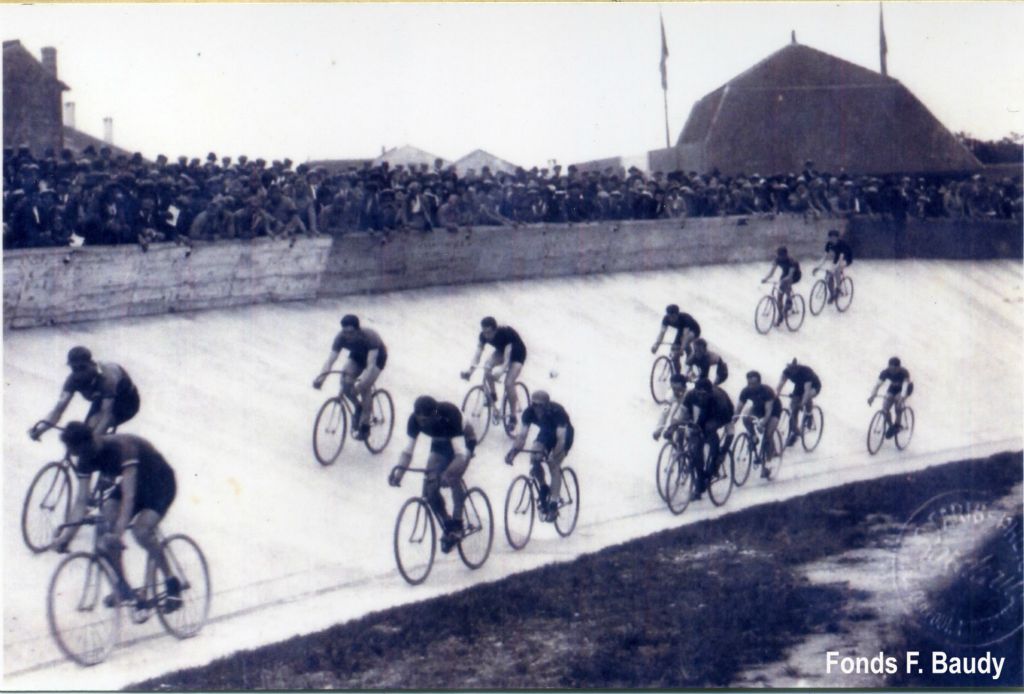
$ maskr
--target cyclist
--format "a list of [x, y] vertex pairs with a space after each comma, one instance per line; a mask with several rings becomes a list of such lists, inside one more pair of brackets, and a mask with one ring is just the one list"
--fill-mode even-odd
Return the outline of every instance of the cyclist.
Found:
[[803, 429], [803, 423], [798, 415], [801, 410], [809, 417], [813, 404], [813, 400], [821, 391], [821, 381], [812, 368], [798, 363], [796, 357], [784, 368], [775, 393], [780, 393], [787, 380], [793, 382], [793, 390], [790, 396], [790, 431], [786, 441], [786, 447], [794, 445]]
[[348, 349], [348, 358], [342, 370], [342, 392], [354, 405], [354, 418], [357, 428], [353, 435], [358, 441], [368, 437], [370, 426], [372, 392], [373, 386], [387, 362], [387, 349], [378, 333], [372, 329], [361, 328], [359, 318], [351, 314], [347, 314], [341, 320], [341, 330], [334, 339], [330, 353], [320, 372], [313, 382], [313, 388], [320, 389], [342, 349]]
[[[887, 368], [880, 372], [879, 378], [868, 400], [869, 407], [872, 404], [884, 382], [889, 380], [889, 385], [883, 403], [883, 408], [888, 425], [885, 435], [886, 438], [892, 438], [901, 428], [900, 422], [904, 403], [914, 390], [909, 371], [901, 365], [900, 358], [895, 356], [889, 359]], [[894, 421], [889, 412], [895, 403], [896, 409], [896, 416]]]
[[709, 378], [711, 367], [715, 366], [716, 375], [712, 385], [721, 385], [728, 377], [728, 366], [719, 354], [709, 351], [705, 338], [698, 338], [692, 342], [692, 354], [685, 360], [689, 372], [697, 372], [690, 377], [695, 381], [701, 378]]
[[853, 263], [853, 250], [845, 240], [840, 238], [839, 230], [831, 229], [828, 233], [828, 240], [825, 246], [825, 252], [823, 258], [814, 269], [815, 273], [824, 267], [826, 271], [826, 284], [829, 296], [827, 300], [830, 304], [834, 302], [838, 289], [843, 278], [843, 270]]
[[659, 333], [651, 350], [652, 354], [656, 353], [668, 328], [674, 328], [676, 333], [671, 346], [670, 356], [676, 373], [681, 373], [680, 358], [680, 353], [690, 354], [690, 344], [701, 335], [701, 329], [699, 324], [689, 313], [681, 312], [679, 306], [675, 304], [669, 304], [666, 308]]
[[[757, 428], [762, 434], [762, 446], [760, 454], [760, 460], [765, 461], [771, 460], [779, 451], [774, 451], [773, 440], [773, 435], [778, 426], [782, 410], [781, 401], [771, 387], [762, 383], [761, 375], [756, 369], [746, 373], [747, 385], [741, 392], [738, 401], [738, 415], [742, 416], [749, 403], [749, 414], [758, 419]], [[754, 423], [746, 418], [744, 426], [754, 441]], [[767, 467], [762, 467], [761, 473], [762, 477], [768, 477], [769, 473]]]
[[790, 311], [792, 307], [791, 294], [793, 285], [801, 280], [802, 274], [799, 262], [789, 256], [787, 248], [783, 246], [777, 249], [777, 253], [769, 273], [762, 279], [762, 283], [767, 283], [778, 267], [780, 271], [779, 289], [776, 297], [777, 305], [782, 308], [778, 313], [776, 325], [781, 325], [784, 319], [784, 315]]
[[71, 373], [65, 381], [57, 404], [45, 418], [29, 430], [29, 436], [36, 441], [46, 431], [59, 422], [65, 410], [76, 392], [92, 403], [84, 422], [95, 432], [102, 434], [132, 419], [139, 411], [140, 397], [137, 389], [124, 368], [117, 364], [109, 362], [98, 363], [93, 358], [90, 350], [83, 346], [75, 346], [68, 352], [67, 361]]
[[[173, 573], [161, 548], [158, 526], [176, 497], [175, 472], [152, 444], [144, 438], [127, 434], [99, 435], [89, 425], [79, 422], [70, 422], [60, 437], [70, 456], [76, 460], [75, 469], [80, 482], [69, 520], [73, 525], [84, 517], [90, 494], [89, 478], [94, 471], [116, 489], [103, 503], [100, 509], [102, 520], [96, 549], [108, 558], [117, 571], [116, 597], [111, 596], [105, 601], [110, 607], [117, 601], [130, 601], [136, 597], [126, 581], [122, 559], [122, 537], [130, 523], [133, 536], [166, 576], [166, 612], [181, 608], [181, 582]], [[54, 544], [58, 552], [66, 552], [79, 526], [63, 530]]]
[[[506, 463], [511, 465], [517, 452], [523, 449], [529, 428], [532, 424], [538, 428], [538, 433], [533, 445], [531, 457], [531, 475], [540, 482], [540, 501], [542, 512], [541, 521], [554, 522], [558, 513], [558, 502], [561, 484], [561, 464], [572, 447], [574, 439], [574, 430], [568, 414], [563, 406], [550, 400], [549, 394], [541, 389], [532, 393], [530, 406], [523, 412], [522, 425], [517, 433], [513, 447], [506, 456]], [[545, 482], [545, 477], [541, 464], [542, 456], [546, 452], [551, 475], [550, 488]]]
[[660, 417], [658, 425], [653, 433], [653, 438], [657, 441], [665, 432], [666, 438], [671, 438], [670, 429], [674, 431], [673, 425], [678, 424], [682, 417], [683, 400], [685, 395], [688, 381], [684, 375], [677, 373], [670, 377], [671, 397], [668, 403], [664, 408]]
[[[462, 514], [466, 491], [461, 481], [476, 445], [475, 432], [470, 424], [463, 425], [461, 412], [457, 406], [449, 402], [439, 402], [426, 394], [415, 399], [413, 410], [407, 423], [408, 443], [400, 455], [398, 466], [394, 467], [389, 476], [389, 485], [400, 486], [402, 478], [410, 465], [418, 437], [421, 433], [431, 438], [431, 444], [422, 491], [423, 496], [432, 509], [443, 522], [442, 551], [448, 554], [462, 537], [463, 527]], [[442, 486], [451, 487], [453, 503], [452, 515], [449, 515], [441, 491]]]
[[484, 365], [484, 371], [488, 394], [492, 403], [497, 403], [494, 369], [504, 364], [507, 365], [504, 380], [505, 392], [511, 409], [510, 426], [515, 427], [517, 423], [515, 413], [519, 411], [515, 384], [525, 363], [527, 352], [525, 344], [517, 332], [509, 326], [498, 326], [495, 318], [488, 316], [481, 320], [481, 331], [478, 345], [469, 370], [460, 373], [462, 380], [468, 380], [480, 361], [485, 345], [490, 345], [495, 349]]
[[[694, 390], [687, 393], [683, 400], [683, 422], [693, 423], [700, 432], [702, 443], [708, 444], [710, 461], [702, 461], [703, 445], [699, 446], [696, 454], [698, 475], [697, 485], [693, 491], [693, 499], [698, 499], [707, 487], [710, 479], [716, 474], [724, 454], [731, 448], [734, 428], [733, 423], [734, 407], [730, 397], [722, 388], [713, 385], [708, 378], [697, 379]], [[725, 439], [720, 445], [718, 433], [719, 429], [724, 429]]]

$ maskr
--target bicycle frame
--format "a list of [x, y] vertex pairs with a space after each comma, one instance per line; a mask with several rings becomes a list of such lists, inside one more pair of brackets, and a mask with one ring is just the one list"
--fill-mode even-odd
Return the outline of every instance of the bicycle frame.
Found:
[[[465, 497], [464, 503], [472, 510], [472, 515], [478, 518], [482, 517], [468, 492], [469, 490], [464, 479], [460, 475], [459, 482], [460, 487]], [[428, 509], [439, 527], [443, 529], [445, 525], [443, 520], [425, 497], [421, 495], [420, 498]], [[421, 524], [417, 516], [414, 525], [414, 532], [421, 532], [414, 538], [417, 543], [422, 541], [427, 531], [427, 523], [422, 523], [422, 531], [419, 531]], [[461, 538], [465, 538], [482, 530], [482, 527], [464, 527]], [[429, 472], [427, 468], [408, 467], [403, 469], [407, 472], [421, 473], [425, 475]], [[467, 515], [465, 511], [465, 505], [463, 515]], [[392, 471], [400, 467], [396, 466]]]

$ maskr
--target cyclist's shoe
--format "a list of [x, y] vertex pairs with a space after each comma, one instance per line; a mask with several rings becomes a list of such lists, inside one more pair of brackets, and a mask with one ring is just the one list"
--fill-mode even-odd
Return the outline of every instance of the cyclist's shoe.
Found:
[[784, 318], [784, 314], [780, 313], [775, 322], [776, 327], [777, 326], [781, 326], [783, 322]]
[[769, 479], [771, 474], [770, 469], [766, 466], [762, 466], [760, 474], [761, 478], [765, 479]]
[[796, 432], [790, 432], [787, 438], [786, 443], [786, 447], [792, 447], [797, 441], [799, 437]]
[[813, 430], [814, 426], [814, 420], [813, 415], [809, 414], [804, 414], [803, 421], [803, 429], [809, 429]]
[[514, 431], [518, 424], [518, 420], [515, 415], [511, 415], [508, 419], [508, 423], [507, 425], [510, 430]]
[[454, 519], [446, 523], [445, 532], [441, 539], [441, 549], [443, 553], [450, 553], [455, 546], [459, 543], [463, 536], [463, 521]]
[[541, 520], [544, 522], [554, 522], [558, 516], [558, 505], [557, 501], [547, 501], [542, 503], [542, 509]]
[[834, 303], [835, 299], [836, 298], [834, 293], [831, 293], [827, 299], [827, 303], [830, 304]]
[[358, 440], [365, 440], [368, 438], [370, 431], [370, 424], [363, 424], [358, 427], [357, 433], [353, 436]]
[[700, 500], [702, 496], [702, 492], [695, 488], [691, 491], [690, 500], [695, 501]]
[[172, 576], [166, 580], [166, 597], [163, 603], [162, 610], [165, 614], [173, 612], [181, 608], [183, 604], [181, 597], [181, 585], [178, 578]]
[[136, 596], [134, 590], [128, 584], [122, 580], [116, 585], [114, 593], [109, 594], [104, 598], [103, 603], [105, 607], [112, 608], [120, 604], [135, 602]]
[[902, 427], [897, 424], [892, 424], [887, 427], [885, 434], [885, 439], [891, 439], [900, 431]]

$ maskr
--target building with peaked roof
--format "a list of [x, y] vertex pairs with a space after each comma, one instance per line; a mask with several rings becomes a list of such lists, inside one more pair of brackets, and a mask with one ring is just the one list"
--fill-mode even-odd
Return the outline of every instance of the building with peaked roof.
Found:
[[501, 172], [511, 174], [515, 172], [518, 166], [481, 149], [476, 149], [458, 160], [454, 163], [457, 173], [461, 176], [471, 169], [479, 173], [485, 166], [494, 174]]
[[41, 156], [47, 148], [57, 153], [63, 146], [63, 128], [62, 93], [70, 88], [57, 78], [57, 62], [56, 49], [49, 47], [43, 48], [41, 52], [42, 61], [37, 60], [18, 40], [3, 41], [3, 147], [16, 147], [26, 143], [36, 156]]
[[384, 152], [374, 160], [372, 164], [377, 165], [386, 162], [392, 167], [402, 165], [407, 167], [412, 166], [418, 166], [424, 164], [433, 167], [434, 161], [440, 159], [446, 167], [450, 162], [442, 158], [410, 145], [405, 145]]
[[982, 166], [901, 82], [794, 41], [699, 100], [693, 107], [675, 147], [650, 152], [652, 169], [707, 172], [716, 169], [727, 174], [759, 172], [764, 175], [800, 171], [810, 159], [818, 170], [864, 174], [969, 172]]

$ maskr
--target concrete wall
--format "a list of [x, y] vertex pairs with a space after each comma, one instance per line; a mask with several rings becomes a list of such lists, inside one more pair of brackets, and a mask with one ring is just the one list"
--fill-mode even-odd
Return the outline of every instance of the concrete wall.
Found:
[[850, 221], [848, 237], [857, 257], [898, 259], [910, 257], [940, 259], [985, 259], [1010, 258], [1021, 259], [1024, 255], [1022, 226], [1020, 222], [1011, 220], [927, 220], [909, 219], [899, 222], [892, 220], [855, 218]]
[[299, 239], [292, 248], [287, 241], [224, 242], [190, 249], [172, 244], [158, 244], [143, 253], [138, 245], [68, 249], [22, 249], [5, 251], [3, 271], [4, 297], [4, 327], [24, 327], [102, 319], [111, 319], [275, 301], [315, 299], [331, 245], [331, 239]]

